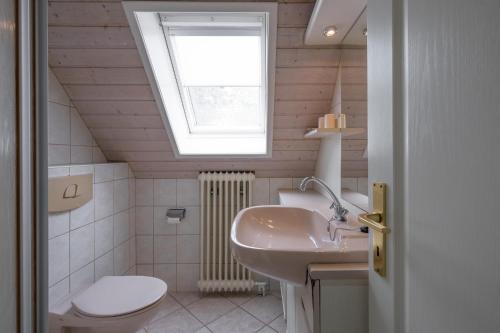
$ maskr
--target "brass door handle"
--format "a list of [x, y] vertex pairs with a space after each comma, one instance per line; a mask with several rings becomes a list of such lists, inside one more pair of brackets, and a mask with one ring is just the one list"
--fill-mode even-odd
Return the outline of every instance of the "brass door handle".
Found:
[[358, 217], [358, 221], [362, 224], [376, 231], [386, 234], [390, 233], [390, 228], [387, 227], [381, 224], [382, 220], [382, 214], [378, 213], [369, 213], [365, 214], [359, 214]]
[[372, 213], [362, 214], [358, 215], [358, 221], [362, 224], [372, 229], [371, 235], [372, 239], [371, 246], [371, 255], [373, 259], [373, 269], [381, 276], [386, 276], [386, 235], [390, 233], [391, 229], [385, 225], [387, 224], [386, 217], [386, 184], [377, 182], [372, 184], [372, 197], [373, 211]]

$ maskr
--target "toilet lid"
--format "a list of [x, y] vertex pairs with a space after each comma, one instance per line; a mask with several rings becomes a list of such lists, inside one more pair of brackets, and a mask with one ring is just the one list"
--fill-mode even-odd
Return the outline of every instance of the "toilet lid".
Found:
[[99, 280], [86, 290], [72, 300], [72, 304], [77, 311], [85, 315], [96, 317], [107, 317], [124, 315], [138, 311], [153, 304], [163, 297], [167, 291], [167, 287], [166, 283], [159, 279], [151, 277], [141, 276], [105, 276]]

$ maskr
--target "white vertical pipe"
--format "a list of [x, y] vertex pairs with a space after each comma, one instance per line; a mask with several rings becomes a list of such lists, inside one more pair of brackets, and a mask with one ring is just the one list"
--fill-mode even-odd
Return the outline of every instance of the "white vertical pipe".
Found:
[[[234, 186], [235, 186], [234, 181], [234, 175], [235, 174], [231, 173], [230, 182], [230, 202], [231, 210], [230, 217], [231, 225], [234, 218], [234, 207], [235, 203]], [[230, 280], [232, 281], [234, 278], [234, 271], [233, 273], [234, 265], [234, 258], [231, 252], [230, 257]]]
[[207, 243], [206, 246], [206, 251], [205, 255], [206, 261], [206, 273], [205, 280], [208, 281], [210, 280], [210, 268], [209, 266], [210, 262], [209, 257], [210, 259], [210, 239], [211, 241], [210, 232], [210, 217], [211, 217], [210, 213], [211, 209], [210, 205], [210, 201], [211, 193], [210, 195], [211, 185], [211, 181], [209, 175], [207, 175], [206, 182], [205, 200], [207, 208], [206, 215], [206, 222], [205, 235]]
[[[247, 207], [246, 201], [247, 199], [247, 180], [246, 174], [242, 174], [243, 193], [242, 198], [242, 205], [241, 209], [243, 209]], [[242, 274], [242, 279], [245, 280], [246, 278], [246, 268], [239, 264], [240, 268], [241, 266]]]
[[204, 204], [205, 197], [204, 193], [205, 181], [203, 175], [198, 176], [200, 184], [199, 183], [200, 189], [200, 281], [204, 281], [204, 237], [205, 239], [204, 226], [205, 222], [204, 221], [204, 210], [205, 202]]
[[[236, 212], [239, 212], [241, 208], [240, 201], [240, 178], [241, 178], [240, 176], [237, 182], [237, 186], [236, 197], [237, 207]], [[240, 279], [240, 265], [241, 264], [237, 263], [236, 270], [236, 280], [239, 281]]]
[[218, 264], [218, 281], [222, 280], [222, 255], [223, 245], [225, 242], [225, 238], [222, 229], [223, 225], [222, 212], [222, 202], [223, 198], [222, 183], [222, 177], [219, 177], [218, 182], [218, 188], [219, 192], [218, 201], [218, 219], [217, 223], [218, 231], [217, 236], [219, 240], [218, 245], [218, 255], [219, 259]]
[[217, 179], [217, 175], [218, 174], [214, 173], [213, 185], [212, 204], [212, 233], [211, 237], [212, 243], [212, 257], [211, 255], [212, 263], [212, 273], [211, 271], [212, 281], [215, 282], [216, 280], [216, 243], [215, 239], [216, 235], [216, 205], [217, 187], [216, 189], [217, 184], [216, 179]]
[[228, 254], [229, 232], [230, 222], [228, 216], [228, 209], [229, 211], [228, 202], [228, 180], [226, 176], [226, 179], [224, 183], [224, 215], [225, 233], [224, 238], [226, 239], [225, 246], [224, 258], [225, 276], [225, 280], [228, 281], [228, 269], [229, 259]]

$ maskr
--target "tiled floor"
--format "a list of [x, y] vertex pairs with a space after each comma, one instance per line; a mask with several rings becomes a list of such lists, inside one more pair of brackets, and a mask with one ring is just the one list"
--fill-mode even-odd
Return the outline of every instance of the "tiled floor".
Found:
[[197, 293], [175, 293], [168, 295], [159, 312], [146, 328], [137, 333], [268, 333], [286, 333], [286, 327], [283, 315], [281, 300], [278, 294], [259, 296], [247, 294], [229, 295], [210, 295], [202, 296]]

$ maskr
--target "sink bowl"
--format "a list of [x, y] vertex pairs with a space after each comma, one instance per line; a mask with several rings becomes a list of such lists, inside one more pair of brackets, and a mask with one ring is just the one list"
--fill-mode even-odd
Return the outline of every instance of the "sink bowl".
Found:
[[231, 231], [231, 246], [233, 254], [240, 263], [252, 270], [269, 277], [302, 286], [306, 281], [308, 265], [314, 263], [362, 263], [368, 261], [368, 240], [365, 234], [358, 232], [338, 230], [336, 241], [331, 240], [327, 227], [328, 223], [325, 217], [318, 212], [302, 208], [278, 206], [257, 206], [243, 209], [235, 218]]

